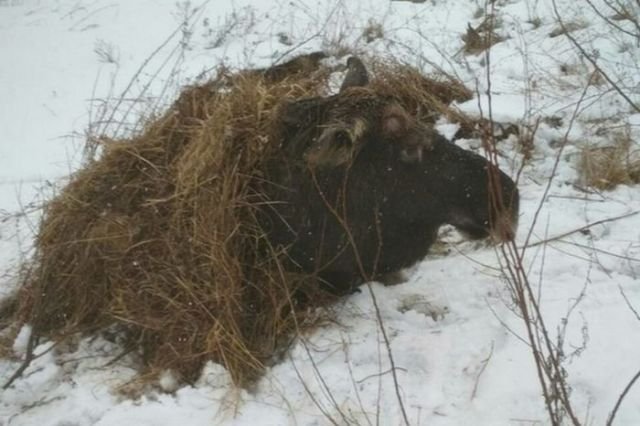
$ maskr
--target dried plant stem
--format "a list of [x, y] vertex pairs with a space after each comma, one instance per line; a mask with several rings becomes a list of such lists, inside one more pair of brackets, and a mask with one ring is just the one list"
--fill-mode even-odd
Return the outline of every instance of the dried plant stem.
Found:
[[613, 425], [613, 422], [622, 402], [627, 395], [630, 390], [633, 386], [640, 378], [640, 371], [638, 371], [630, 381], [622, 392], [617, 401], [612, 411], [607, 420], [606, 426], [610, 426]]
[[[96, 133], [100, 134], [104, 133], [106, 126], [115, 121], [115, 115], [119, 110], [127, 95], [143, 71], [150, 62], [163, 48], [167, 46], [172, 39], [182, 30], [182, 23], [145, 59], [142, 63], [132, 77], [120, 96], [116, 104], [113, 108], [110, 116], [104, 121], [105, 125], [105, 128], [97, 130]], [[117, 134], [117, 129], [115, 133]]]
[[555, 16], [562, 29], [564, 34], [578, 50], [585, 59], [590, 62], [596, 71], [600, 73], [613, 88], [627, 103], [632, 108], [637, 112], [640, 112], [640, 107], [634, 102], [631, 99], [618, 85], [597, 63], [592, 54], [589, 54], [579, 42], [572, 36], [570, 31], [568, 31], [562, 18], [558, 10], [556, 1], [552, 0], [552, 3]]
[[[557, 155], [552, 172], [529, 229], [524, 248], [519, 251], [514, 240], [500, 246], [499, 251], [504, 262], [504, 271], [510, 285], [515, 301], [525, 325], [527, 336], [535, 362], [538, 377], [550, 421], [555, 426], [560, 426], [562, 419], [562, 414], [555, 403], [558, 398], [562, 408], [569, 417], [573, 425], [578, 426], [580, 423], [573, 411], [569, 398], [568, 387], [561, 364], [560, 355], [551, 340], [535, 294], [524, 267], [524, 257], [527, 246], [549, 191], [570, 132], [587, 89], [587, 84], [575, 109], [561, 147]], [[489, 125], [482, 134], [486, 154], [490, 162], [497, 166], [497, 159], [493, 126]], [[495, 181], [499, 178], [495, 167], [489, 171], [490, 201], [498, 208], [504, 208], [504, 201], [500, 197], [499, 185]], [[491, 84], [491, 61], [490, 48], [485, 53], [489, 124], [493, 122]], [[487, 8], [493, 17], [494, 7], [492, 2]]]
[[[346, 205], [342, 204], [343, 213], [338, 212], [334, 206], [327, 199], [320, 186], [313, 171], [311, 172], [314, 184], [326, 207], [343, 228], [351, 246], [362, 277], [368, 281], [373, 278], [375, 271], [371, 273], [367, 273], [362, 262], [356, 243], [346, 218]], [[374, 292], [369, 281], [367, 287], [372, 300], [378, 324], [383, 337], [394, 383], [394, 388], [403, 419], [406, 426], [410, 424], [404, 405], [401, 393], [391, 346], [386, 330], [380, 309]], [[349, 175], [347, 171], [343, 184], [343, 191], [345, 190]], [[381, 240], [379, 237], [378, 255], [381, 249]], [[343, 203], [346, 203], [346, 198], [343, 193]], [[380, 234], [378, 228], [378, 236]]]
[[640, 314], [631, 303], [626, 295], [626, 294], [621, 286], [619, 284], [619, 290], [628, 307], [631, 311], [637, 320], [640, 321]]
[[37, 346], [38, 336], [33, 329], [27, 342], [27, 346], [25, 352], [25, 357], [20, 366], [12, 375], [3, 386], [3, 389], [7, 389], [13, 384], [16, 379], [20, 378], [35, 358], [34, 353], [35, 347]]
[[329, 413], [326, 409], [315, 396], [309, 387], [306, 381], [302, 376], [291, 356], [289, 356], [290, 361], [299, 380], [308, 396], [310, 397], [314, 405], [319, 409], [322, 414], [332, 425], [336, 426], [340, 425]]
[[482, 366], [481, 366], [480, 370], [477, 375], [476, 378], [470, 400], [473, 400], [476, 396], [480, 380], [480, 378], [484, 372], [488, 364], [492, 357], [494, 349], [494, 343], [492, 340], [490, 351], [488, 355], [485, 359], [481, 361]]
[[640, 211], [634, 211], [621, 215], [617, 216], [596, 221], [570, 231], [565, 232], [561, 234], [532, 243], [521, 248], [530, 248], [549, 243], [550, 242], [559, 240], [573, 234], [587, 230], [595, 226], [610, 222], [616, 221], [637, 215]]

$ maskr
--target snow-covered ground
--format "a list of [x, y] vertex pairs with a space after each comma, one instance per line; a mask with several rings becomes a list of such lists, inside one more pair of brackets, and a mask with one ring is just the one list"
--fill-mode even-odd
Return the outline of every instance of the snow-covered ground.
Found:
[[[128, 91], [119, 111], [146, 112], [166, 105], [180, 85], [206, 76], [221, 60], [234, 67], [265, 66], [284, 56], [323, 49], [335, 54], [347, 49], [365, 56], [390, 55], [430, 71], [437, 67], [456, 75], [483, 94], [487, 91], [486, 57], [463, 55], [461, 35], [481, 22], [480, 4], [464, 0], [412, 2], [315, 0], [215, 1], [200, 3], [142, 0], [0, 0], [0, 268], [0, 297], [15, 289], [18, 263], [28, 252], [37, 213], [21, 214], [79, 164], [86, 126], [99, 125], [127, 87]], [[574, 410], [583, 424], [603, 425], [624, 388], [640, 367], [640, 320], [631, 308], [640, 309], [640, 213], [640, 187], [623, 185], [606, 192], [585, 190], [576, 170], [579, 151], [584, 144], [607, 144], [621, 128], [638, 141], [640, 118], [605, 82], [585, 89], [593, 68], [563, 36], [549, 37], [558, 27], [550, 1], [497, 0], [498, 33], [507, 39], [491, 49], [491, 103], [495, 120], [532, 123], [538, 118], [553, 118], [539, 123], [531, 159], [520, 176], [521, 210], [518, 244], [523, 245], [539, 204], [544, 201], [530, 241], [551, 240], [528, 249], [524, 261], [554, 343], [559, 332], [564, 338], [564, 362]], [[339, 306], [338, 324], [318, 329], [301, 342], [251, 390], [234, 390], [223, 367], [210, 364], [195, 385], [174, 389], [169, 372], [160, 384], [172, 393], [153, 390], [131, 400], [114, 391], [135, 375], [127, 358], [109, 364], [119, 349], [100, 339], [83, 340], [75, 352], [49, 351], [47, 342], [35, 351], [42, 354], [10, 388], [0, 391], [0, 425], [210, 425], [290, 425], [357, 424], [403, 425], [388, 359], [368, 290], [346, 298]], [[400, 394], [411, 425], [541, 425], [549, 423], [523, 321], [519, 317], [498, 270], [495, 249], [485, 244], [462, 242], [454, 235], [447, 255], [433, 254], [409, 271], [406, 283], [392, 287], [373, 284], [396, 363]], [[557, 0], [561, 16], [581, 29], [572, 32], [629, 95], [640, 81], [637, 42], [610, 28], [584, 1]], [[616, 425], [640, 425], [640, 387], [630, 389], [617, 414]], [[512, 139], [501, 144], [503, 169], [515, 175], [521, 159]], [[566, 132], [569, 142], [563, 151], [547, 197], [541, 200]], [[20, 361], [1, 359], [0, 384], [18, 368]], [[384, 37], [368, 42], [362, 31], [379, 23]], [[14, 343], [14, 353], [22, 355], [27, 329]], [[475, 99], [459, 107], [477, 115], [479, 102]], [[555, 238], [600, 220], [604, 222], [560, 238]], [[125, 133], [135, 121], [109, 130]], [[489, 98], [482, 95], [482, 110], [487, 113]], [[451, 124], [442, 123], [441, 130], [451, 134]], [[459, 142], [477, 149], [477, 140]], [[635, 33], [625, 21], [612, 21]]]

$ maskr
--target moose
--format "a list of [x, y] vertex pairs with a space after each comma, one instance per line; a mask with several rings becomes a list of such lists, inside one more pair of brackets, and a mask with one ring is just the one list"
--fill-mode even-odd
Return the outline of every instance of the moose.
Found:
[[[75, 335], [104, 332], [132, 345], [150, 371], [173, 371], [186, 380], [195, 382], [208, 359], [225, 365], [237, 384], [249, 384], [290, 342], [308, 312], [354, 290], [364, 281], [381, 280], [426, 256], [441, 226], [449, 223], [471, 238], [491, 237], [497, 241], [513, 240], [517, 226], [519, 196], [515, 183], [484, 157], [458, 147], [436, 132], [422, 114], [428, 108], [391, 89], [405, 82], [400, 77], [387, 87], [382, 78], [370, 79], [365, 65], [355, 56], [348, 61], [348, 72], [337, 95], [305, 97], [304, 93], [322, 93], [324, 81], [306, 72], [325, 57], [321, 52], [271, 68], [231, 74], [222, 69], [220, 78], [184, 90], [169, 111], [146, 125], [144, 131], [127, 139], [106, 141], [100, 155], [71, 177], [61, 193], [47, 203], [35, 243], [36, 251], [20, 290], [0, 311], [0, 318], [31, 325], [30, 347], [42, 337], [60, 342]], [[25, 367], [33, 357], [27, 353]]]
[[356, 56], [348, 60], [348, 71], [338, 94], [293, 101], [281, 107], [277, 132], [280, 154], [268, 163], [264, 192], [269, 198], [261, 222], [271, 244], [286, 248], [291, 263], [305, 272], [314, 273], [326, 289], [337, 294], [350, 293], [364, 281], [382, 278], [414, 263], [426, 255], [442, 225], [450, 224], [472, 239], [490, 237], [499, 242], [513, 240], [517, 227], [519, 196], [515, 182], [483, 157], [459, 147], [413, 116], [393, 97], [380, 95], [370, 87], [367, 70]]

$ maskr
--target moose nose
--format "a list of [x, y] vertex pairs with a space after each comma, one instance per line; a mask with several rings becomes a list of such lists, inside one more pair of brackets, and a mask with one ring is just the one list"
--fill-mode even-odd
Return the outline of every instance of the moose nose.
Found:
[[508, 209], [502, 212], [495, 220], [491, 228], [490, 235], [491, 238], [494, 242], [499, 243], [513, 241], [516, 235], [518, 223], [518, 213], [513, 209]]

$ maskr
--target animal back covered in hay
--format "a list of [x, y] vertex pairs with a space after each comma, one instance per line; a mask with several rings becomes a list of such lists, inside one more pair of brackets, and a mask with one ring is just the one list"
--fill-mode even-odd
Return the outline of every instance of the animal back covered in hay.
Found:
[[273, 68], [235, 73], [223, 70], [207, 84], [186, 88], [165, 114], [149, 123], [140, 134], [125, 140], [104, 140], [100, 156], [73, 175], [67, 186], [47, 204], [36, 242], [37, 250], [29, 276], [19, 293], [18, 322], [31, 324], [34, 336], [60, 341], [76, 335], [116, 332], [126, 349], [140, 355], [145, 374], [170, 369], [186, 382], [195, 380], [208, 359], [226, 366], [236, 384], [249, 385], [290, 344], [293, 337], [314, 322], [315, 308], [327, 306], [338, 296], [353, 291], [361, 282], [380, 278], [423, 258], [442, 224], [451, 224], [474, 239], [490, 236], [503, 241], [513, 238], [517, 222], [518, 192], [512, 180], [482, 157], [459, 148], [435, 132], [431, 125], [438, 114], [456, 115], [447, 104], [470, 97], [463, 85], [451, 80], [435, 80], [403, 65], [377, 63], [371, 77], [359, 59], [352, 59], [339, 94], [327, 95], [330, 68], [321, 62], [322, 54], [310, 54]]

